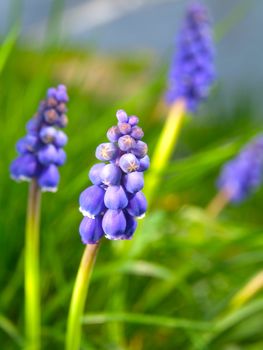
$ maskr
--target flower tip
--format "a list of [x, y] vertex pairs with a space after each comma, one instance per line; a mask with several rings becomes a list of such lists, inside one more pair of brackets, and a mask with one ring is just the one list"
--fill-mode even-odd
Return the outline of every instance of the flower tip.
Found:
[[119, 109], [116, 114], [116, 116], [119, 122], [123, 123], [127, 123], [128, 121], [128, 116], [126, 112], [124, 110], [120, 109]]
[[56, 193], [58, 189], [58, 187], [41, 187], [41, 191], [43, 192], [47, 192]]
[[93, 215], [88, 211], [84, 209], [80, 206], [79, 209], [80, 213], [81, 212], [84, 217], [87, 217], [91, 219], [95, 219], [95, 215]]

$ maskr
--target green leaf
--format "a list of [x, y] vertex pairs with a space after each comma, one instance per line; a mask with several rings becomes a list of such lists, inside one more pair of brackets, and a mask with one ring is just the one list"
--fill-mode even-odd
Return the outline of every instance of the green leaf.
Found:
[[207, 332], [212, 332], [213, 328], [212, 324], [208, 322], [201, 322], [185, 319], [175, 318], [156, 315], [151, 315], [132, 313], [99, 313], [95, 314], [85, 314], [82, 320], [83, 324], [103, 324], [109, 322], [124, 322], [144, 325], [149, 326], [153, 326], [173, 328], [188, 329], [197, 330]]
[[7, 319], [4, 315], [0, 314], [0, 327], [3, 331], [9, 335], [11, 339], [19, 345], [21, 345], [23, 344], [23, 340], [19, 333], [17, 329], [10, 320]]
[[1, 46], [0, 51], [0, 74], [1, 74], [8, 59], [16, 42], [18, 35], [18, 27], [19, 26], [15, 25], [8, 35], [7, 37]]

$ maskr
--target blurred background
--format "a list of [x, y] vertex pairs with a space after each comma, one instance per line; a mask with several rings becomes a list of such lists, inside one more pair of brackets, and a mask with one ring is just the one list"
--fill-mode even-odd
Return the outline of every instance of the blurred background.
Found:
[[[233, 299], [251, 278], [259, 272], [263, 264], [262, 209], [263, 190], [259, 191], [238, 207], [229, 205], [217, 219], [209, 218], [204, 209], [216, 193], [215, 181], [222, 164], [235, 155], [246, 141], [261, 131], [263, 70], [263, 46], [262, 37], [263, 3], [255, 0], [206, 0], [214, 21], [216, 48], [217, 82], [207, 103], [203, 105], [198, 115], [188, 118], [172, 160], [163, 177], [162, 186], [156, 194], [154, 205], [131, 242], [103, 242], [92, 281], [83, 328], [83, 349], [128, 350], [169, 349], [258, 350], [263, 349], [262, 325], [263, 321], [263, 297], [261, 289], [248, 300], [239, 304], [233, 304]], [[0, 349], [21, 349], [23, 340], [23, 249], [27, 185], [13, 183], [9, 177], [8, 167], [15, 155], [15, 142], [25, 134], [25, 123], [34, 113], [47, 88], [62, 82], [67, 85], [70, 97], [67, 153], [69, 162], [61, 168], [61, 182], [58, 194], [43, 194], [41, 253], [43, 320], [43, 349], [62, 349], [69, 301], [75, 276], [83, 248], [77, 231], [81, 216], [78, 212], [78, 195], [89, 183], [87, 175], [90, 166], [95, 163], [94, 151], [98, 143], [103, 142], [107, 129], [115, 123], [115, 110], [121, 108], [139, 116], [151, 154], [168, 112], [163, 100], [167, 75], [175, 41], [188, 1], [178, 0], [47, 0], [0, 0], [0, 211]]]

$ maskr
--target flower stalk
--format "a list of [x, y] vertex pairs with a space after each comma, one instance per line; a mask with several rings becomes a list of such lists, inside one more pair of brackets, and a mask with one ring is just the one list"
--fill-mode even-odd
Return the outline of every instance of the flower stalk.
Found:
[[155, 148], [155, 151], [152, 157], [151, 166], [151, 171], [148, 175], [146, 182], [145, 189], [145, 194], [148, 200], [149, 205], [151, 205], [154, 193], [159, 184], [161, 180], [161, 175], [165, 168], [173, 152], [178, 139], [179, 134], [182, 127], [186, 110], [186, 104], [184, 99], [179, 99], [173, 104], [169, 110], [168, 116], [157, 144]]
[[41, 334], [40, 329], [41, 325], [40, 304], [39, 268], [39, 233], [40, 217], [41, 195], [41, 190], [34, 178], [29, 185], [29, 193], [26, 225], [25, 248], [25, 324], [26, 346], [26, 350], [36, 350], [40, 349], [40, 338]]
[[67, 326], [66, 350], [79, 350], [80, 346], [81, 334], [81, 318], [83, 314], [84, 308], [89, 286], [91, 276], [93, 268], [95, 262], [99, 247], [99, 243], [94, 244], [90, 244], [86, 245], [79, 268], [71, 300], [68, 319]]
[[212, 200], [211, 200], [206, 209], [207, 214], [212, 218], [216, 218], [222, 211], [227, 205], [230, 201], [231, 200], [231, 196], [230, 192], [224, 189], [220, 191], [219, 191]]

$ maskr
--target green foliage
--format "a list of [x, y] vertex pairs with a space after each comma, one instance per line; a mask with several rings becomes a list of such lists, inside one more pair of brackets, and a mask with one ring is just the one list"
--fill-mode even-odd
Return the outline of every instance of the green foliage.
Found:
[[[253, 112], [237, 100], [237, 108], [230, 113], [217, 106], [214, 97], [201, 113], [186, 124], [172, 161], [163, 174], [162, 182], [154, 202], [154, 208], [141, 223], [133, 240], [129, 242], [112, 242], [103, 240], [92, 280], [83, 326], [83, 349], [171, 350], [176, 349], [220, 350], [237, 349], [257, 350], [263, 348], [262, 327], [262, 292], [236, 311], [229, 308], [233, 296], [261, 269], [263, 261], [262, 210], [262, 190], [240, 206], [228, 206], [217, 220], [209, 218], [203, 209], [216, 192], [214, 184], [221, 165], [236, 153], [240, 148], [257, 130]], [[165, 82], [164, 67], [157, 68], [152, 61], [138, 58], [132, 62], [127, 58], [103, 60], [91, 53], [63, 51], [33, 52], [13, 46], [12, 34], [0, 54], [3, 69], [0, 78], [0, 155], [0, 253], [1, 259], [0, 282], [1, 289], [0, 308], [0, 349], [10, 350], [22, 348], [23, 320], [23, 251], [27, 184], [16, 184], [9, 179], [8, 167], [15, 155], [14, 144], [24, 133], [24, 125], [34, 112], [47, 87], [62, 82], [68, 85], [70, 98], [67, 154], [68, 162], [61, 170], [61, 183], [57, 194], [43, 194], [41, 233], [41, 274], [43, 317], [43, 349], [62, 349], [70, 296], [83, 248], [77, 231], [81, 216], [78, 212], [78, 196], [88, 183], [87, 170], [95, 161], [94, 153], [96, 145], [104, 139], [106, 131], [115, 121], [115, 108], [127, 108], [127, 112], [139, 115], [152, 153], [166, 113], [160, 102]], [[97, 82], [95, 68], [99, 65], [107, 79]]]

